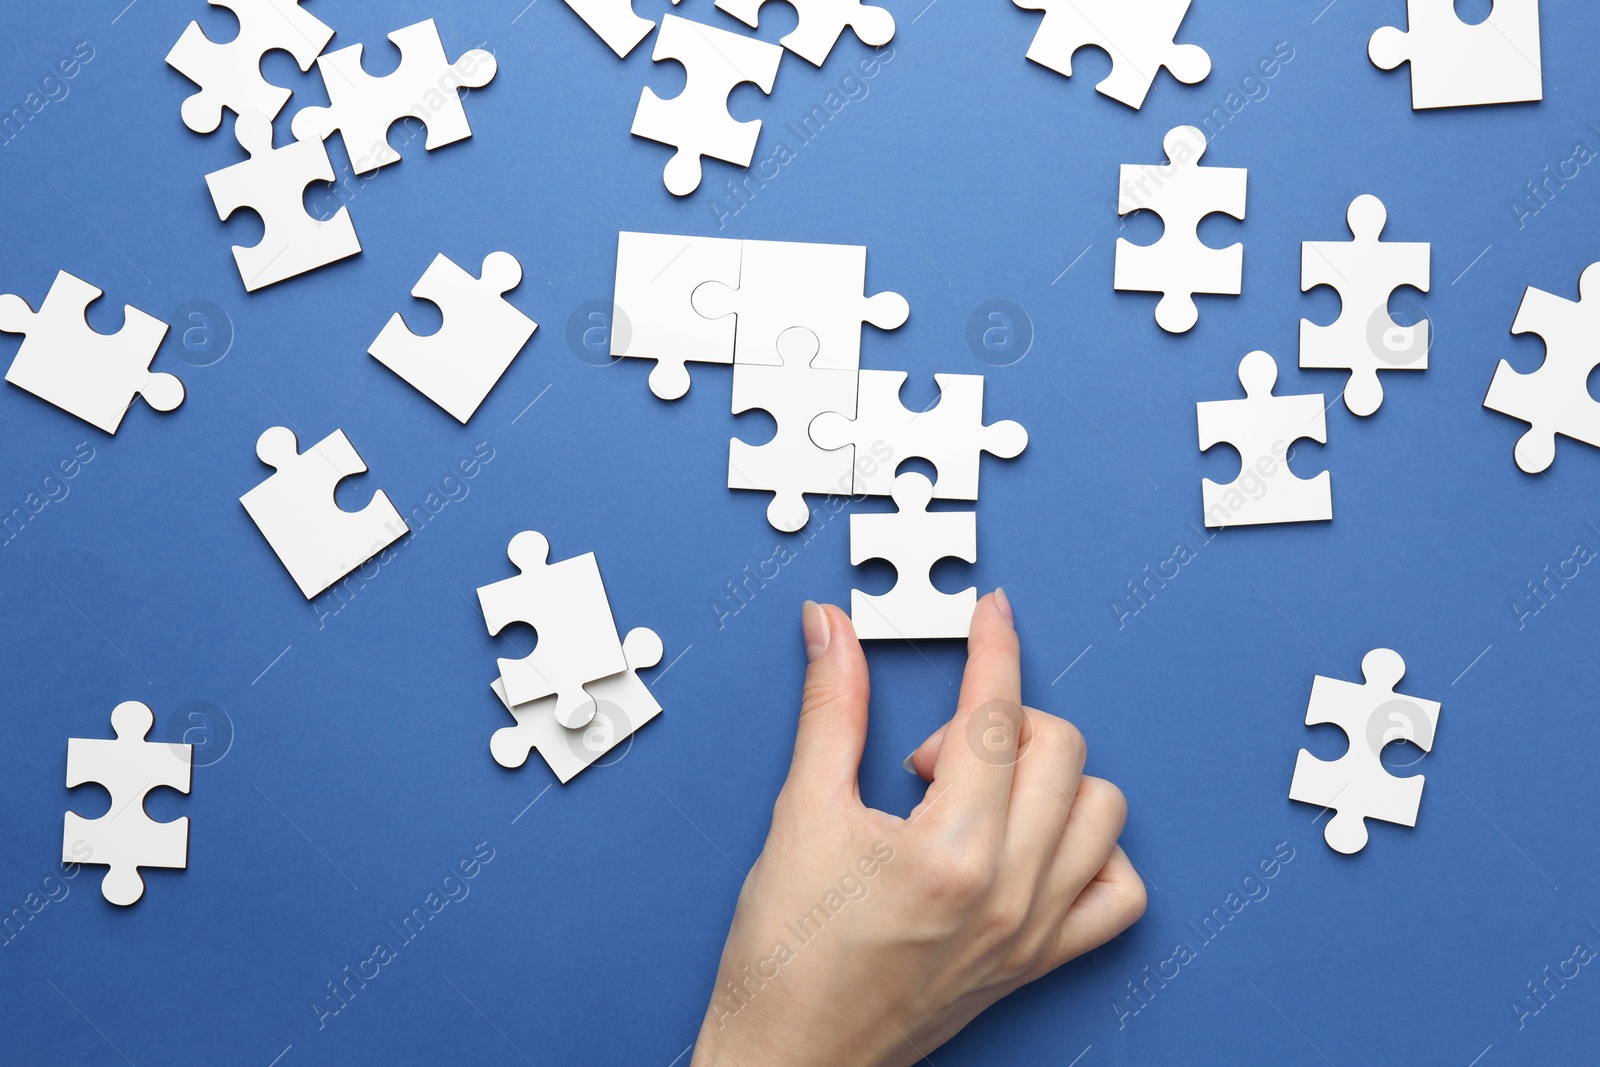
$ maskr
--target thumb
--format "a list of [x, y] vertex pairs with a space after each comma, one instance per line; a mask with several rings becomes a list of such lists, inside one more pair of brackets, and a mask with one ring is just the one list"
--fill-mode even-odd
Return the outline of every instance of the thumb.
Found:
[[832, 802], [844, 797], [858, 798], [857, 778], [866, 736], [870, 687], [866, 659], [849, 618], [841, 609], [808, 601], [802, 608], [802, 625], [809, 663], [806, 675], [792, 766], [784, 790], [798, 795], [803, 801]]

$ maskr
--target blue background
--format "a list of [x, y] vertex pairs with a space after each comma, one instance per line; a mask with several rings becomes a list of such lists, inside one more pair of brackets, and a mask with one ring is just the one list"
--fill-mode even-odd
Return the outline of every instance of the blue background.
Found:
[[[1600, 452], [1565, 441], [1547, 478], [1522, 475], [1511, 455], [1522, 425], [1479, 408], [1498, 359], [1537, 367], [1541, 342], [1507, 332], [1528, 284], [1569, 297], [1600, 246], [1600, 180], [1591, 164], [1521, 223], [1511, 203], [1580, 142], [1600, 149], [1600, 7], [1571, 0], [1545, 3], [1543, 103], [1415, 114], [1406, 71], [1378, 72], [1364, 54], [1372, 30], [1404, 21], [1401, 2], [1201, 0], [1179, 36], [1209, 49], [1214, 73], [1194, 88], [1162, 75], [1138, 113], [1094, 93], [1107, 58], [1084, 52], [1070, 81], [1023, 58], [1040, 16], [999, 2], [888, 0], [900, 24], [889, 61], [794, 159], [718, 228], [717, 198], [740, 170], [710, 162], [701, 191], [676, 201], [660, 182], [668, 150], [627, 134], [641, 87], [674, 93], [682, 73], [650, 62], [653, 37], [621, 63], [557, 0], [308, 5], [381, 74], [398, 60], [383, 34], [434, 15], [452, 57], [482, 41], [499, 56], [499, 77], [467, 102], [474, 138], [307, 198], [320, 212], [347, 202], [365, 248], [359, 257], [247, 297], [228, 248], [256, 240], [253, 218], [217, 221], [202, 177], [240, 157], [228, 133], [192, 135], [177, 114], [191, 85], [161, 60], [192, 16], [225, 39], [231, 18], [191, 0], [9, 6], [0, 52], [0, 103], [9, 111], [84, 40], [94, 59], [1, 150], [0, 289], [38, 302], [61, 267], [108, 290], [90, 322], [114, 331], [128, 302], [175, 323], [154, 367], [181, 374], [189, 399], [169, 417], [138, 404], [112, 439], [12, 387], [0, 392], [0, 505], [9, 512], [85, 441], [94, 456], [0, 553], [6, 741], [0, 748], [0, 911], [17, 909], [56, 869], [64, 810], [98, 814], [97, 788], [64, 790], [65, 740], [106, 735], [112, 706], [136, 698], [157, 710], [155, 738], [199, 744], [192, 795], [153, 794], [149, 812], [193, 821], [188, 871], [152, 871], [138, 906], [114, 909], [88, 867], [0, 950], [8, 1063], [686, 1063], [742, 874], [758, 853], [787, 760], [801, 675], [798, 604], [885, 586], [889, 574], [852, 571], [844, 515], [788, 540], [796, 558], [739, 602], [725, 588], [777, 554], [762, 495], [725, 490], [726, 440], [763, 433], [763, 416], [730, 417], [728, 368], [700, 367], [682, 403], [653, 399], [640, 360], [611, 365], [582, 343], [589, 313], [610, 300], [619, 229], [867, 244], [870, 289], [903, 292], [914, 310], [904, 329], [865, 336], [864, 366], [911, 371], [908, 403], [934, 399], [933, 372], [987, 373], [989, 417], [1021, 419], [1033, 441], [1019, 461], [985, 464], [978, 565], [940, 578], [1011, 590], [1024, 639], [1027, 700], [1082, 725], [1092, 767], [1131, 798], [1125, 845], [1151, 886], [1149, 915], [1116, 942], [1007, 999], [933, 1057], [938, 1064], [1550, 1064], [1592, 1059], [1600, 1031], [1600, 973], [1588, 967], [1520, 1027], [1512, 1002], [1583, 942], [1600, 946], [1593, 643], [1600, 582], [1586, 567], [1535, 614], [1525, 585], [1600, 539]], [[1365, 422], [1331, 407], [1328, 446], [1300, 445], [1297, 469], [1333, 471], [1335, 522], [1199, 535], [1201, 477], [1231, 478], [1234, 457], [1196, 451], [1194, 402], [1237, 396], [1237, 360], [1256, 347], [1280, 358], [1281, 392], [1337, 394], [1344, 375], [1294, 369], [1298, 319], [1336, 316], [1336, 294], [1298, 292], [1300, 241], [1345, 239], [1345, 205], [1365, 191], [1387, 202], [1390, 238], [1433, 242], [1433, 293], [1401, 292], [1393, 306], [1434, 323], [1433, 369], [1385, 378], [1386, 405]], [[510, 573], [505, 543], [525, 527], [545, 531], [559, 556], [597, 550], [619, 624], [657, 628], [672, 666], [647, 676], [666, 710], [620, 759], [560, 788], [538, 759], [511, 773], [490, 761], [487, 737], [507, 720], [488, 689], [496, 655], [471, 591]], [[1379, 645], [1403, 652], [1407, 691], [1445, 705], [1416, 830], [1374, 824], [1366, 852], [1346, 859], [1323, 845], [1317, 810], [1285, 799], [1297, 749], [1342, 753], [1339, 730], [1301, 724], [1314, 674], [1358, 679], [1361, 655]], [[1204, 298], [1196, 330], [1169, 338], [1153, 324], [1154, 297], [1111, 291], [1114, 238], [1155, 238], [1157, 219], [1116, 219], [1117, 166], [1160, 161], [1163, 133], [1230, 104], [1206, 162], [1250, 168], [1248, 220], [1208, 219], [1201, 234], [1247, 247], [1242, 298]], [[356, 594], [306, 604], [236, 501], [269, 472], [253, 456], [260, 431], [287, 421], [309, 442], [343, 427], [372, 469], [337, 494], [351, 508], [382, 487], [403, 512], [438, 509]], [[527, 277], [511, 298], [543, 326], [464, 429], [365, 354], [393, 310], [426, 332], [438, 313], [405, 294], [438, 251], [472, 267], [499, 247], [519, 255]], [[950, 714], [963, 658], [957, 643], [872, 649], [876, 699], [862, 785], [869, 803], [904, 813], [921, 792], [899, 761]], [[312, 1005], [484, 841], [494, 858], [398, 957], [322, 1026]], [[821, 71], [787, 55], [771, 98], [742, 87], [733, 112], [768, 120], [758, 159], [870, 54], [847, 38]], [[1191, 930], [1285, 841], [1295, 857], [1210, 944]], [[1020, 340], [993, 352], [967, 343], [973, 314], [994, 299], [1016, 304]], [[1120, 996], [1183, 941], [1198, 956], [1138, 1011]], [[1199, 551], [1135, 616], [1123, 595], [1183, 541]], [[280, 53], [265, 68], [303, 106], [326, 97]], [[448, 480], [484, 441], [494, 458], [469, 481]], [[1247, 80], [1283, 41], [1294, 55], [1270, 80]], [[706, 0], [684, 0], [679, 13], [737, 29]], [[776, 41], [795, 16], [771, 3], [760, 36]]]

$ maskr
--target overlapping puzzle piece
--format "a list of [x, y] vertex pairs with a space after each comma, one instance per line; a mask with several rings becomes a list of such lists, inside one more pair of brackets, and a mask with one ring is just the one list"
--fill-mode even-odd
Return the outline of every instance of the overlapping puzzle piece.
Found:
[[[624, 58], [654, 29], [655, 23], [635, 13], [632, 0], [565, 0], [566, 4], [592, 29], [619, 58]], [[670, 0], [675, 6], [680, 0]]]
[[652, 359], [658, 362], [649, 379], [652, 392], [661, 399], [675, 400], [687, 394], [690, 384], [687, 362], [732, 364], [735, 353], [735, 318], [708, 319], [697, 312], [691, 302], [696, 288], [715, 282], [735, 289], [739, 286], [743, 242], [731, 239], [628, 232], [619, 233], [610, 351], [615, 357]]
[[[874, 47], [886, 45], [894, 36], [895, 22], [892, 13], [885, 8], [864, 3], [860, 0], [787, 0], [798, 14], [797, 28], [780, 40], [783, 46], [818, 67], [822, 66], [845, 29], [850, 28], [864, 44]], [[752, 28], [758, 28], [760, 10], [765, 0], [716, 0], [716, 7]]]
[[905, 473], [895, 479], [893, 498], [898, 510], [895, 514], [855, 514], [851, 516], [851, 563], [857, 566], [877, 558], [893, 564], [897, 573], [896, 585], [884, 595], [871, 595], [852, 589], [851, 618], [858, 637], [864, 640], [965, 638], [968, 634], [978, 595], [975, 586], [956, 594], [945, 594], [931, 583], [931, 570], [941, 559], [954, 558], [976, 564], [976, 515], [972, 512], [928, 512], [934, 486], [923, 474]]
[[1112, 72], [1096, 87], [1099, 92], [1136, 109], [1141, 107], [1160, 69], [1167, 68], [1184, 85], [1202, 82], [1212, 70], [1209, 54], [1199, 46], [1174, 42], [1192, 0], [1013, 0], [1019, 8], [1042, 11], [1046, 14], [1027, 53], [1028, 59], [1070, 77], [1074, 53], [1089, 45], [1104, 49], [1112, 59]]
[[335, 32], [300, 6], [301, 0], [207, 0], [212, 5], [233, 11], [240, 28], [233, 40], [220, 44], [209, 39], [198, 22], [191, 22], [165, 58], [167, 63], [201, 88], [185, 100], [180, 111], [186, 127], [198, 133], [213, 133], [221, 123], [224, 108], [241, 115], [255, 111], [270, 120], [275, 118], [292, 95], [290, 90], [267, 83], [261, 72], [261, 60], [267, 52], [277, 50], [289, 53], [302, 71], [308, 71]]
[[1489, 15], [1477, 24], [1468, 24], [1457, 17], [1455, 0], [1407, 0], [1408, 31], [1383, 26], [1369, 40], [1368, 56], [1379, 69], [1390, 70], [1409, 62], [1414, 110], [1542, 100], [1542, 65], [1538, 0], [1494, 0]]

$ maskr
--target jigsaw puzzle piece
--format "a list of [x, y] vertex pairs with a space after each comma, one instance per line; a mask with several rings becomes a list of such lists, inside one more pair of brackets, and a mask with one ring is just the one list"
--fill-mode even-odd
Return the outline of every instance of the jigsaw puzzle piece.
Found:
[[851, 564], [858, 566], [876, 558], [894, 565], [898, 578], [892, 590], [879, 596], [851, 590], [851, 619], [861, 640], [965, 638], [969, 634], [971, 619], [978, 600], [975, 586], [956, 594], [944, 594], [931, 583], [931, 568], [942, 559], [953, 558], [976, 564], [976, 515], [972, 512], [927, 512], [933, 496], [933, 484], [922, 474], [906, 473], [895, 479], [893, 498], [898, 510], [897, 514], [855, 514], [851, 516]]
[[1600, 262], [1586, 268], [1579, 281], [1580, 300], [1576, 302], [1530, 287], [1526, 290], [1511, 332], [1541, 336], [1548, 350], [1540, 369], [1523, 375], [1506, 360], [1499, 362], [1483, 406], [1530, 424], [1530, 428], [1517, 443], [1514, 454], [1519, 467], [1528, 474], [1542, 474], [1554, 461], [1558, 434], [1600, 448], [1600, 405], [1589, 392], [1588, 381], [1600, 363], [1600, 349], [1594, 341], [1600, 334]]
[[[847, 27], [865, 44], [872, 47], [886, 46], [895, 34], [895, 21], [892, 14], [885, 8], [864, 3], [860, 0], [787, 0], [798, 13], [798, 27], [780, 40], [781, 45], [820, 68]], [[716, 7], [752, 28], [758, 28], [760, 7], [767, 0], [716, 0]]]
[[292, 95], [291, 90], [268, 83], [261, 73], [261, 60], [267, 52], [277, 50], [289, 53], [302, 71], [308, 71], [335, 32], [300, 6], [300, 0], [207, 0], [211, 5], [231, 10], [239, 22], [239, 32], [229, 43], [211, 42], [198, 22], [191, 22], [166, 56], [167, 63], [201, 88], [182, 103], [181, 114], [186, 127], [197, 133], [211, 133], [220, 126], [224, 108], [241, 115], [256, 111], [270, 120], [275, 118]]
[[117, 705], [110, 717], [116, 740], [71, 738], [68, 742], [66, 786], [70, 789], [90, 782], [102, 785], [112, 798], [106, 815], [87, 820], [69, 810], [64, 817], [62, 861], [109, 866], [101, 887], [106, 900], [120, 906], [132, 905], [143, 895], [144, 883], [138, 868], [182, 869], [187, 867], [189, 820], [185, 817], [163, 823], [150, 819], [143, 806], [145, 796], [153, 789], [167, 787], [188, 794], [191, 784], [193, 746], [186, 744], [149, 743], [145, 739], [154, 724], [153, 712], [144, 704], [133, 700]]
[[1300, 368], [1305, 369], [1348, 369], [1351, 374], [1343, 394], [1351, 413], [1364, 417], [1376, 412], [1384, 399], [1379, 370], [1427, 370], [1430, 339], [1427, 320], [1410, 327], [1399, 326], [1388, 313], [1388, 302], [1394, 290], [1406, 284], [1426, 293], [1430, 285], [1431, 244], [1425, 243], [1385, 242], [1380, 239], [1387, 220], [1386, 207], [1375, 195], [1361, 195], [1348, 206], [1347, 219], [1354, 241], [1302, 243], [1302, 292], [1325, 284], [1339, 291], [1342, 305], [1339, 319], [1326, 327], [1302, 318], [1300, 325]]
[[165, 412], [177, 409], [186, 395], [181, 381], [171, 374], [148, 370], [168, 330], [167, 324], [130, 305], [124, 305], [124, 326], [115, 334], [100, 334], [87, 324], [87, 307], [103, 296], [102, 290], [63, 270], [58, 273], [37, 314], [19, 295], [0, 295], [0, 332], [24, 334], [24, 340], [5, 377], [8, 382], [110, 434], [115, 434], [135, 398], [142, 395], [152, 408]]
[[760, 119], [741, 122], [732, 118], [727, 106], [730, 94], [738, 85], [749, 81], [770, 95], [783, 52], [778, 46], [668, 14], [663, 17], [652, 60], [677, 60], [686, 70], [686, 84], [680, 96], [664, 100], [648, 87], [643, 90], [630, 133], [678, 149], [663, 171], [666, 188], [676, 196], [686, 196], [700, 186], [703, 156], [749, 167], [762, 126]]
[[458, 89], [488, 86], [498, 70], [495, 55], [482, 49], [472, 49], [452, 64], [447, 60], [435, 21], [431, 18], [389, 33], [388, 38], [403, 54], [398, 68], [389, 75], [375, 78], [365, 72], [362, 61], [363, 46], [359, 43], [319, 57], [317, 63], [331, 103], [326, 107], [306, 107], [295, 114], [292, 125], [295, 138], [325, 140], [335, 129], [339, 130], [356, 175], [369, 173], [402, 158], [387, 142], [390, 126], [409, 117], [426, 125], [425, 149], [429, 151], [469, 138], [472, 133]]
[[1045, 15], [1027, 54], [1027, 59], [1071, 77], [1073, 54], [1088, 45], [1103, 49], [1112, 59], [1112, 72], [1095, 87], [1099, 92], [1134, 109], [1140, 109], [1159, 71], [1165, 66], [1182, 84], [1198, 84], [1211, 73], [1210, 54], [1198, 45], [1174, 43], [1176, 35], [1192, 0], [1013, 0], [1019, 8], [1042, 11]]
[[411, 292], [414, 297], [430, 301], [440, 308], [445, 322], [436, 334], [420, 337], [411, 332], [400, 313], [395, 313], [369, 348], [370, 354], [465, 426], [532, 336], [538, 325], [506, 300], [504, 294], [522, 282], [523, 270], [515, 256], [499, 250], [484, 258], [480, 277], [474, 277], [441, 253], [435, 258]]
[[684, 396], [690, 387], [689, 362], [732, 364], [735, 356], [735, 321], [731, 318], [709, 320], [696, 312], [692, 300], [695, 290], [704, 284], [719, 283], [733, 289], [739, 286], [743, 242], [731, 239], [624, 232], [619, 234], [610, 352], [615, 357], [652, 359], [658, 362], [649, 379], [652, 392], [661, 399], [674, 400]]
[[1408, 0], [1408, 31], [1383, 26], [1369, 40], [1368, 56], [1379, 69], [1393, 70], [1403, 63], [1410, 63], [1413, 110], [1542, 100], [1542, 67], [1538, 0], [1494, 0], [1489, 16], [1476, 25], [1463, 22], [1456, 14], [1455, 0]]
[[[563, 0], [567, 5], [590, 27], [619, 58], [624, 58], [656, 27], [654, 22], [635, 13], [632, 0]], [[680, 0], [670, 0], [675, 6]]]

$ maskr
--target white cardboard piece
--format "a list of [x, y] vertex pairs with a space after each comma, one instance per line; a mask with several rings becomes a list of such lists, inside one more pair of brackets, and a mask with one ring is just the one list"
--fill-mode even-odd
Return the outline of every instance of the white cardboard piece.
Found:
[[693, 305], [693, 294], [700, 285], [715, 282], [734, 288], [739, 286], [742, 249], [740, 240], [629, 232], [620, 232], [611, 331], [611, 354], [616, 357], [653, 359], [658, 362], [649, 379], [652, 392], [663, 400], [675, 400], [687, 394], [691, 382], [686, 363], [732, 364], [735, 356], [735, 320], [731, 317], [713, 320], [698, 314]]
[[145, 740], [155, 721], [150, 708], [141, 702], [130, 701], [119, 704], [110, 715], [115, 740], [71, 738], [67, 744], [66, 786], [70, 788], [97, 782], [109, 792], [112, 801], [105, 815], [88, 820], [69, 810], [63, 819], [62, 861], [109, 866], [101, 887], [106, 901], [126, 907], [141, 899], [145, 886], [138, 868], [186, 869], [190, 820], [185, 816], [166, 823], [154, 821], [144, 811], [144, 797], [153, 789], [166, 786], [186, 794], [191, 790], [192, 745], [179, 743], [152, 743]]
[[[864, 44], [873, 47], [885, 46], [895, 35], [895, 21], [892, 14], [885, 8], [864, 3], [860, 0], [787, 0], [798, 14], [797, 28], [780, 40], [783, 46], [816, 66], [821, 67], [845, 29], [850, 27]], [[759, 28], [759, 13], [764, 0], [716, 0], [716, 7], [752, 28]]]
[[1169, 131], [1163, 142], [1169, 161], [1166, 165], [1122, 165], [1120, 178], [1119, 215], [1147, 208], [1162, 216], [1164, 235], [1153, 245], [1139, 246], [1119, 237], [1116, 244], [1114, 288], [1120, 291], [1156, 292], [1164, 294], [1156, 309], [1157, 324], [1168, 333], [1186, 333], [1199, 320], [1194, 294], [1239, 295], [1242, 283], [1243, 245], [1238, 243], [1222, 249], [1211, 248], [1198, 239], [1197, 228], [1204, 217], [1219, 212], [1243, 221], [1246, 214], [1248, 171], [1243, 168], [1201, 167], [1200, 160], [1207, 150], [1207, 137], [1198, 127], [1182, 126]]
[[340, 509], [334, 499], [335, 488], [344, 478], [367, 472], [367, 466], [341, 429], [301, 453], [293, 430], [272, 426], [258, 438], [257, 458], [277, 471], [239, 499], [308, 601], [409, 532], [406, 524], [385, 493], [377, 490], [367, 507], [352, 513]]
[[261, 61], [266, 52], [277, 50], [289, 53], [302, 71], [308, 71], [335, 32], [300, 6], [300, 0], [207, 0], [212, 5], [233, 11], [240, 25], [235, 38], [222, 44], [211, 41], [197, 22], [191, 22], [166, 56], [167, 63], [201, 88], [182, 103], [181, 114], [186, 127], [197, 133], [211, 133], [220, 126], [224, 108], [241, 115], [256, 111], [270, 120], [276, 117], [292, 95], [291, 90], [269, 84], [261, 74]]
[[[619, 58], [625, 58], [655, 27], [654, 22], [636, 14], [631, 0], [563, 0], [567, 5], [590, 27]], [[675, 6], [680, 0], [670, 0]]]
[[1414, 828], [1425, 783], [1424, 775], [1400, 778], [1390, 774], [1379, 759], [1382, 749], [1392, 741], [1405, 740], [1431, 752], [1441, 708], [1439, 703], [1396, 694], [1393, 690], [1405, 673], [1404, 659], [1391, 649], [1370, 651], [1362, 660], [1364, 685], [1319, 676], [1314, 679], [1305, 725], [1335, 724], [1345, 732], [1350, 746], [1346, 754], [1334, 762], [1320, 760], [1304, 749], [1300, 749], [1288, 798], [1337, 811], [1323, 830], [1328, 844], [1339, 853], [1355, 854], [1369, 842], [1365, 821], [1370, 818]]
[[1518, 466], [1529, 475], [1545, 472], [1555, 460], [1557, 434], [1600, 448], [1600, 405], [1589, 392], [1588, 380], [1600, 363], [1600, 348], [1595, 345], [1600, 333], [1600, 262], [1586, 268], [1579, 281], [1580, 301], [1572, 301], [1532, 287], [1527, 288], [1511, 330], [1512, 334], [1535, 334], [1544, 340], [1547, 350], [1543, 363], [1535, 372], [1520, 373], [1506, 360], [1499, 362], [1483, 406], [1531, 424], [1513, 450]]
[[966, 638], [978, 597], [975, 586], [956, 594], [944, 594], [931, 583], [931, 568], [942, 559], [954, 558], [975, 564], [977, 559], [975, 512], [927, 512], [934, 485], [921, 473], [905, 473], [896, 478], [893, 496], [898, 513], [851, 515], [851, 563], [858, 566], [872, 559], [886, 560], [896, 568], [897, 582], [889, 592], [877, 596], [851, 590], [851, 618], [860, 640], [902, 640]]
[[142, 395], [156, 411], [172, 411], [182, 403], [186, 393], [180, 380], [171, 374], [150, 372], [150, 366], [168, 330], [167, 324], [129, 305], [124, 305], [124, 326], [116, 334], [100, 334], [87, 325], [86, 308], [103, 295], [102, 290], [63, 270], [58, 273], [37, 314], [19, 295], [0, 295], [0, 332], [25, 334], [25, 338], [5, 377], [8, 382], [113, 435], [136, 397]]
[[430, 151], [469, 138], [472, 133], [458, 88], [478, 89], [490, 83], [498, 70], [494, 54], [481, 49], [470, 50], [453, 63], [447, 60], [435, 21], [430, 18], [386, 35], [403, 54], [397, 70], [380, 78], [367, 75], [362, 64], [363, 45], [357, 44], [321, 56], [317, 62], [331, 105], [303, 108], [293, 117], [292, 128], [295, 138], [324, 140], [338, 128], [356, 175], [368, 173], [402, 158], [387, 142], [391, 125], [409, 116], [426, 125], [425, 149]]
[[1456, 15], [1455, 0], [1408, 0], [1408, 31], [1383, 26], [1369, 39], [1368, 56], [1379, 69], [1392, 70], [1409, 61], [1413, 109], [1426, 109], [1542, 100], [1542, 64], [1538, 0], [1494, 0], [1489, 16], [1477, 25], [1462, 22]]
[[1278, 374], [1276, 362], [1265, 352], [1255, 351], [1240, 361], [1238, 376], [1246, 392], [1246, 399], [1197, 403], [1199, 447], [1204, 452], [1221, 443], [1231, 444], [1241, 456], [1241, 475], [1228, 485], [1203, 480], [1203, 504], [1207, 528], [1298, 522], [1332, 520], [1331, 477], [1326, 470], [1311, 479], [1300, 479], [1289, 467], [1287, 453], [1297, 440], [1308, 439], [1326, 444], [1325, 398], [1319, 394], [1284, 396], [1272, 395]]
[[700, 186], [703, 156], [747, 167], [751, 162], [762, 124], [760, 120], [736, 121], [728, 110], [728, 97], [735, 87], [748, 81], [770, 95], [784, 50], [777, 46], [669, 14], [663, 17], [653, 54], [653, 61], [676, 60], [686, 69], [686, 84], [680, 96], [664, 100], [647, 86], [642, 92], [631, 130], [633, 135], [678, 148], [663, 170], [665, 185], [672, 194], [685, 197]]
[[1013, 0], [1019, 8], [1042, 11], [1046, 14], [1027, 53], [1028, 59], [1068, 77], [1072, 75], [1072, 56], [1080, 49], [1092, 45], [1104, 50], [1112, 59], [1112, 72], [1095, 87], [1099, 92], [1134, 109], [1140, 109], [1159, 71], [1165, 66], [1182, 84], [1195, 84], [1204, 80], [1212, 70], [1209, 54], [1198, 45], [1174, 43], [1176, 35], [1192, 0]]
[[484, 258], [480, 277], [474, 277], [441, 253], [435, 258], [411, 292], [414, 297], [428, 300], [439, 307], [445, 320], [436, 334], [417, 337], [406, 325], [401, 314], [395, 313], [369, 348], [370, 354], [465, 426], [530, 338], [538, 326], [503, 297], [521, 282], [524, 271], [514, 255], [500, 250]]
[[1343, 307], [1337, 320], [1326, 327], [1301, 319], [1299, 365], [1303, 369], [1345, 369], [1352, 371], [1343, 395], [1350, 412], [1365, 418], [1380, 409], [1384, 394], [1378, 375], [1381, 370], [1427, 370], [1430, 341], [1429, 323], [1425, 320], [1407, 328], [1395, 323], [1388, 311], [1388, 299], [1398, 287], [1408, 285], [1426, 293], [1430, 288], [1431, 244], [1381, 241], [1387, 218], [1386, 206], [1376, 196], [1365, 194], [1350, 203], [1346, 218], [1354, 241], [1302, 243], [1302, 292], [1325, 284], [1339, 291]]

